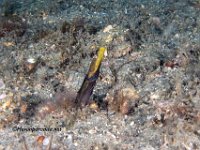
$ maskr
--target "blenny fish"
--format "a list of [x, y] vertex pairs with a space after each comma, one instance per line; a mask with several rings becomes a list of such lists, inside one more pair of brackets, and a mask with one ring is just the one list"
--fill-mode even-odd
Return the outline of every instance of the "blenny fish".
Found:
[[100, 47], [98, 51], [97, 57], [93, 59], [90, 65], [88, 72], [85, 77], [81, 87], [77, 94], [75, 101], [77, 108], [80, 107], [88, 105], [91, 101], [91, 99], [90, 98], [93, 92], [93, 90], [96, 84], [96, 80], [98, 79], [99, 75], [99, 74], [101, 63], [107, 50], [105, 47]]

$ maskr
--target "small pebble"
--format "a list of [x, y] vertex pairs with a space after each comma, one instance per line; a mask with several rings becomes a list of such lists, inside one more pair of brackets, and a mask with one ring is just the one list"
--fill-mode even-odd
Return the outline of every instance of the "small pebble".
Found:
[[5, 87], [5, 85], [2, 79], [0, 79], [0, 89], [4, 89]]
[[70, 146], [68, 147], [73, 146], [73, 135], [69, 134], [67, 137], [66, 145]]
[[88, 134], [93, 134], [97, 133], [97, 131], [93, 129], [92, 129], [88, 131], [90, 133]]
[[43, 145], [45, 146], [49, 144], [49, 138], [45, 138], [43, 141]]
[[6, 96], [6, 94], [4, 93], [0, 95], [0, 100], [4, 99]]
[[39, 136], [37, 139], [38, 144], [43, 144], [41, 143], [45, 144], [43, 142], [45, 138], [45, 136]]

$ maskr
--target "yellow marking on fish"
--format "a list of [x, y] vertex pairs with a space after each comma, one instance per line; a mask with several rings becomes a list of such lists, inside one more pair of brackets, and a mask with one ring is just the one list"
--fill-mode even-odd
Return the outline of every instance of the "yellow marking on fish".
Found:
[[97, 55], [97, 58], [92, 61], [88, 74], [88, 76], [89, 78], [93, 76], [97, 71], [99, 68], [104, 57], [104, 54], [107, 49], [104, 47], [100, 47]]

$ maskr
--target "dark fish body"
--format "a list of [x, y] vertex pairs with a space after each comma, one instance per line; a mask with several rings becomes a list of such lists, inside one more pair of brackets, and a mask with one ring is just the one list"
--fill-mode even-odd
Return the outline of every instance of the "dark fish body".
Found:
[[98, 69], [94, 76], [93, 76], [89, 78], [87, 74], [86, 76], [79, 91], [78, 92], [76, 99], [76, 101], [75, 101], [77, 105], [86, 106], [84, 105], [90, 104], [88, 103], [92, 100], [90, 98], [93, 93], [93, 90], [96, 84], [96, 80], [98, 79], [99, 73], [99, 69]]

